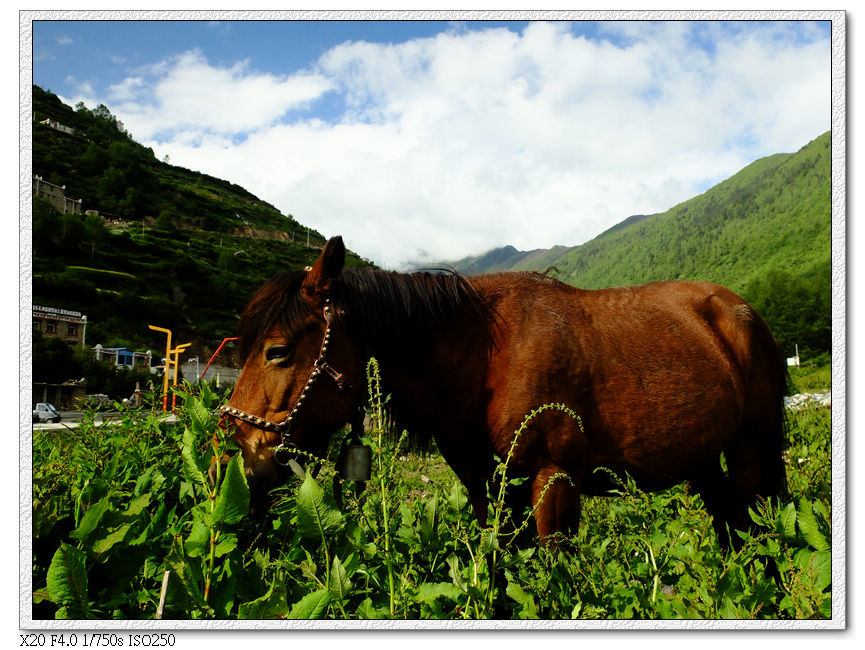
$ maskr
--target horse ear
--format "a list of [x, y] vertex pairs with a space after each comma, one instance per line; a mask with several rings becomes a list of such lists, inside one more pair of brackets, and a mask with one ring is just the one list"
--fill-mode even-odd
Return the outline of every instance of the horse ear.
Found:
[[316, 308], [322, 307], [333, 282], [339, 275], [343, 268], [345, 260], [345, 247], [341, 236], [336, 236], [327, 241], [318, 259], [308, 272], [301, 286], [301, 295]]

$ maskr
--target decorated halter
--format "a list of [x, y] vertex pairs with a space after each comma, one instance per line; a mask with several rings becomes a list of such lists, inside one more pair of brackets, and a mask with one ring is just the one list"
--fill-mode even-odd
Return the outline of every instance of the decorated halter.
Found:
[[237, 419], [245, 421], [261, 429], [277, 432], [281, 435], [280, 444], [273, 448], [274, 461], [285, 467], [289, 466], [290, 459], [283, 462], [278, 455], [281, 451], [289, 452], [297, 446], [291, 441], [291, 425], [312, 385], [322, 372], [330, 376], [336, 383], [340, 391], [345, 390], [348, 386], [343, 374], [339, 372], [329, 365], [325, 359], [330, 337], [330, 330], [333, 320], [331, 301], [327, 297], [323, 310], [326, 326], [319, 354], [300, 394], [285, 420], [278, 422], [274, 422], [265, 418], [248, 413], [226, 404], [220, 409], [223, 416], [228, 415]]

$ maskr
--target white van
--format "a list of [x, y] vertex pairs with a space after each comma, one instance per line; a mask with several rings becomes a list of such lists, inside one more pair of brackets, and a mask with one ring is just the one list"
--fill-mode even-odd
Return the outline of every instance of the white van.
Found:
[[59, 411], [50, 403], [37, 403], [36, 407], [33, 411], [33, 422], [46, 422], [50, 421], [56, 423], [60, 422], [61, 418]]

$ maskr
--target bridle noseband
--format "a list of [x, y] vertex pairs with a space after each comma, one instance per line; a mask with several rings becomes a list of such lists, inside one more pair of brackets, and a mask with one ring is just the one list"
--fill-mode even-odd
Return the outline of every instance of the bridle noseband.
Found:
[[332, 308], [330, 299], [326, 298], [323, 313], [326, 325], [318, 357], [315, 361], [312, 369], [300, 394], [285, 420], [278, 422], [274, 422], [265, 418], [248, 413], [226, 404], [220, 408], [222, 416], [228, 415], [235, 418], [249, 423], [261, 429], [275, 432], [281, 434], [281, 443], [273, 448], [274, 461], [285, 467], [289, 466], [290, 458], [284, 462], [279, 459], [278, 453], [282, 451], [289, 451], [297, 446], [291, 442], [291, 425], [297, 414], [312, 385], [323, 371], [335, 381], [340, 392], [350, 387], [343, 374], [334, 369], [324, 358], [330, 341], [330, 329], [333, 322]]

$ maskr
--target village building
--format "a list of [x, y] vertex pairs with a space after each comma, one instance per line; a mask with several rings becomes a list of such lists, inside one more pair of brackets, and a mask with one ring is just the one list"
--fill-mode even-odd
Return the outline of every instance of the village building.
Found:
[[152, 373], [156, 373], [156, 368], [151, 365], [152, 361], [152, 353], [149, 349], [146, 352], [134, 351], [122, 347], [112, 348], [105, 348], [101, 344], [97, 344], [94, 348], [96, 360], [108, 363], [118, 368], [124, 368], [140, 370], [148, 370]]
[[46, 118], [38, 123], [53, 129], [70, 135], [74, 135], [74, 129], [70, 127], [64, 125], [56, 121]]
[[33, 329], [40, 331], [43, 335], [60, 338], [72, 345], [86, 345], [86, 333], [87, 317], [80, 312], [61, 308], [33, 305], [32, 309], [33, 317]]
[[[39, 305], [32, 305], [33, 329], [42, 333], [43, 336], [58, 338], [73, 346], [82, 346], [86, 344], [86, 334], [87, 316], [78, 311]], [[72, 409], [77, 401], [86, 395], [86, 379], [70, 379], [62, 383], [54, 383], [33, 381], [33, 402], [49, 402], [61, 409]]]
[[66, 185], [61, 186], [55, 185], [46, 181], [39, 176], [35, 174], [33, 186], [33, 195], [44, 199], [53, 205], [59, 211], [63, 213], [80, 214], [82, 210], [82, 199], [77, 200], [66, 197], [65, 193]]

